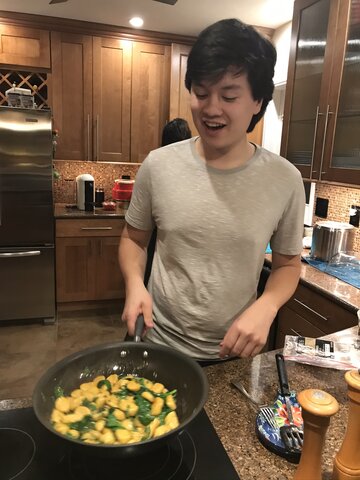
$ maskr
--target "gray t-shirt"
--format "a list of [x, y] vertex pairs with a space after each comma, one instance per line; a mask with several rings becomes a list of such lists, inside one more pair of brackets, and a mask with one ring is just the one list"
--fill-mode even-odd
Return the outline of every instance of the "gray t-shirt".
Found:
[[140, 230], [151, 230], [157, 225], [157, 240], [151, 275], [148, 288], [153, 300], [153, 317], [155, 326], [147, 334], [147, 341], [172, 346], [195, 358], [218, 358], [221, 341], [234, 319], [256, 299], [257, 286], [264, 260], [264, 253], [269, 240], [273, 251], [288, 255], [295, 255], [301, 253], [305, 198], [303, 184], [299, 171], [289, 162], [283, 158], [257, 146], [254, 156], [243, 166], [227, 170], [216, 169], [208, 165], [196, 152], [196, 137], [152, 151], [144, 161], [138, 172], [130, 205], [125, 218], [130, 225]]

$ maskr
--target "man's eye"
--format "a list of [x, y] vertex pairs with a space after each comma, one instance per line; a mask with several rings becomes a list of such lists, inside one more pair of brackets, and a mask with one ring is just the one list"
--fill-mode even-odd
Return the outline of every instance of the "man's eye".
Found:
[[223, 97], [223, 99], [227, 102], [233, 102], [238, 98], [236, 97]]
[[196, 97], [197, 98], [201, 100], [206, 98], [207, 96], [206, 94], [202, 94], [194, 92], [194, 93]]

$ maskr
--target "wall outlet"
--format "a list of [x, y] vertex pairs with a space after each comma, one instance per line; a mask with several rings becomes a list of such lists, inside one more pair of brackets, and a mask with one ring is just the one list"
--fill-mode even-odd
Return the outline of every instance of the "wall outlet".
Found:
[[316, 198], [315, 215], [321, 218], [327, 218], [328, 208], [329, 201], [330, 200], [318, 197]]
[[360, 206], [351, 205], [350, 212], [349, 211], [350, 218], [349, 223], [355, 227], [359, 227], [360, 221]]

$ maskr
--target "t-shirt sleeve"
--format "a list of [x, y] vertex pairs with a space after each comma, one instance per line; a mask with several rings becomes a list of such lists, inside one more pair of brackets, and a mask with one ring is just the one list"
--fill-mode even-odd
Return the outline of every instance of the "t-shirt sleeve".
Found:
[[272, 237], [270, 244], [273, 251], [285, 255], [297, 255], [301, 253], [303, 247], [302, 243], [304, 224], [305, 193], [302, 179], [299, 172], [295, 179], [294, 184], [285, 209], [277, 228]]
[[143, 162], [136, 176], [132, 195], [130, 204], [125, 216], [125, 221], [136, 229], [149, 231], [154, 229], [154, 223], [152, 213], [151, 177], [150, 172], [150, 159], [149, 155]]

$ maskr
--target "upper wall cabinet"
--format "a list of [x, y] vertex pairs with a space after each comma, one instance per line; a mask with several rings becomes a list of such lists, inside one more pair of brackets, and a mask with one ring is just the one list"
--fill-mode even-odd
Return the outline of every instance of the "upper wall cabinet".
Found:
[[187, 59], [192, 46], [177, 44], [172, 44], [171, 51], [171, 67], [170, 90], [170, 121], [178, 117], [186, 119], [193, 135], [197, 135], [198, 133], [193, 121], [190, 105], [190, 95], [185, 86], [185, 78], [187, 67]]
[[103, 38], [56, 32], [52, 32], [51, 37], [52, 46], [53, 104], [54, 125], [59, 131], [59, 135], [56, 158], [61, 159], [116, 161], [129, 161], [130, 125], [131, 71], [131, 42], [118, 39]]
[[132, 77], [131, 112], [131, 162], [142, 162], [150, 151], [160, 146], [163, 127], [167, 123], [169, 108], [169, 81], [170, 59], [170, 46], [150, 43], [133, 42]]
[[50, 43], [49, 32], [44, 30], [8, 25], [4, 24], [0, 24], [0, 63], [5, 65], [25, 67], [32, 67], [50, 69]]
[[170, 47], [148, 43], [134, 42], [117, 38], [104, 38], [56, 32], [52, 33], [53, 111], [55, 128], [59, 129], [59, 135], [56, 158], [61, 159], [118, 162], [141, 162], [150, 151], [160, 146], [162, 129], [168, 119], [169, 97], [169, 77]]
[[285, 104], [281, 154], [290, 160], [301, 172], [304, 178], [320, 181], [360, 185], [360, 143], [359, 138], [360, 110], [360, 52], [359, 48], [360, 34], [360, 0], [296, 0], [294, 6], [292, 37]]

